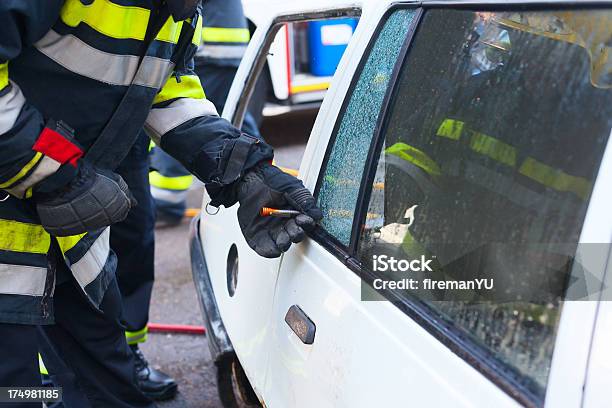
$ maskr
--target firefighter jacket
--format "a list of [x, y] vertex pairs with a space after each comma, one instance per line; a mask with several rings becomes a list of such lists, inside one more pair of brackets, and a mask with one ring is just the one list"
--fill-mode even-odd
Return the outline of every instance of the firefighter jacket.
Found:
[[196, 55], [197, 63], [213, 64], [219, 66], [238, 67], [243, 56], [250, 39], [250, 34], [242, 5], [241, 0], [208, 0], [204, 5], [204, 17], [202, 35], [202, 44]]
[[[8, 193], [0, 205], [0, 323], [44, 324], [53, 323], [52, 297], [55, 280], [55, 263], [64, 261], [92, 304], [97, 307], [114, 276], [116, 258], [109, 246], [109, 230], [94, 231], [78, 236], [57, 238], [49, 235], [40, 224], [33, 202], [38, 187], [48, 180], [68, 180], [76, 174], [76, 163], [94, 143], [112, 117], [119, 116], [123, 125], [115, 133], [130, 138], [143, 127], [153, 140], [199, 178], [219, 189], [237, 179], [244, 171], [258, 162], [272, 158], [272, 149], [262, 141], [243, 143], [244, 135], [218, 116], [214, 105], [206, 99], [198, 77], [193, 72], [193, 56], [201, 40], [201, 10], [185, 21], [176, 22], [170, 17], [150, 36], [149, 20], [160, 14], [153, 0], [1, 0], [0, 5], [0, 190], [0, 200]], [[225, 167], [235, 155], [243, 158], [242, 162], [232, 164], [232, 174], [228, 175]], [[238, 143], [243, 147], [241, 154], [231, 155]], [[73, 128], [74, 137], [58, 128]], [[68, 124], [59, 127], [47, 125], [58, 121]]]

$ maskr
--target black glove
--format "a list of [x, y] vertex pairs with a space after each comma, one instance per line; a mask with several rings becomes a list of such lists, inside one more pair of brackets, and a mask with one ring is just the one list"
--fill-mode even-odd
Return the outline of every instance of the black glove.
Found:
[[53, 236], [63, 236], [76, 235], [106, 227], [125, 219], [130, 209], [137, 204], [124, 180], [117, 174], [110, 172], [101, 174], [85, 162], [81, 160], [79, 164], [78, 174], [73, 180], [63, 187], [51, 192], [34, 194], [37, 211], [43, 227]]
[[[238, 211], [238, 220], [243, 234], [250, 247], [260, 255], [267, 258], [276, 258], [289, 249], [292, 242], [296, 243], [302, 241], [305, 236], [305, 232], [313, 228], [322, 217], [322, 211], [317, 207], [313, 197], [300, 180], [267, 163], [261, 163], [249, 170], [237, 185], [237, 197], [240, 204]], [[260, 212], [263, 207], [298, 210], [302, 213], [292, 218], [281, 218], [269, 216], [262, 216]]]

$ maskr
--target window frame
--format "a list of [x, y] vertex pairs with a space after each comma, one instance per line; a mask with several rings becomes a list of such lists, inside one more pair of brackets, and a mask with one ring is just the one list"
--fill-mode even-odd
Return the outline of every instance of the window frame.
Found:
[[[549, 11], [553, 9], [581, 9], [612, 8], [612, 2], [606, 1], [563, 2], [559, 0], [543, 1], [524, 0], [505, 2], [498, 0], [468, 0], [446, 1], [437, 0], [432, 2], [393, 4], [387, 9], [381, 18], [372, 37], [363, 53], [337, 116], [318, 176], [314, 193], [317, 201], [327, 167], [326, 166], [336, 141], [339, 128], [347, 110], [349, 102], [376, 40], [391, 14], [400, 9], [415, 9], [416, 14], [394, 67], [377, 121], [365, 162], [353, 219], [349, 246], [342, 244], [322, 227], [318, 227], [308, 235], [327, 250], [371, 287], [377, 275], [365, 268], [357, 257], [357, 251], [361, 229], [365, 223], [378, 161], [384, 141], [390, 112], [390, 105], [399, 90], [398, 77], [409, 56], [410, 48], [422, 22], [422, 18], [427, 11], [438, 9], [449, 9], [473, 11], [504, 11], [508, 10], [535, 11]], [[540, 407], [544, 406], [550, 383], [550, 377], [542, 398], [525, 386], [527, 378], [496, 359], [495, 354], [486, 348], [471, 341], [454, 325], [440, 318], [435, 310], [416, 298], [409, 300], [390, 290], [377, 291], [431, 335], [516, 401], [527, 407]]]
[[236, 127], [241, 128], [252, 96], [259, 78], [262, 73], [266, 63], [270, 47], [283, 25], [292, 23], [326, 19], [344, 18], [355, 17], [359, 18], [363, 10], [359, 7], [346, 7], [344, 8], [334, 8], [301, 13], [281, 15], [275, 18], [267, 28], [264, 39], [261, 45], [258, 49], [253, 63], [249, 68], [244, 85], [231, 115], [231, 123]]
[[[323, 228], [319, 226], [309, 233], [309, 236], [321, 245], [360, 276], [361, 265], [355, 256], [358, 235], [360, 209], [363, 205], [364, 191], [368, 189], [367, 177], [373, 158], [372, 149], [375, 145], [375, 140], [379, 137], [397, 79], [410, 44], [419, 24], [423, 10], [418, 4], [409, 4], [395, 4], [387, 9], [378, 22], [373, 34], [364, 50], [343, 100], [342, 104], [335, 121], [322, 163], [328, 163], [337, 139], [338, 133], [354, 91], [371, 54], [373, 48], [390, 16], [397, 11], [408, 9], [415, 11], [415, 15], [394, 66], [384, 98], [367, 154], [363, 172], [359, 187], [355, 210], [351, 225], [350, 241], [348, 247]], [[325, 165], [320, 168], [313, 195], [317, 203], [327, 166]]]

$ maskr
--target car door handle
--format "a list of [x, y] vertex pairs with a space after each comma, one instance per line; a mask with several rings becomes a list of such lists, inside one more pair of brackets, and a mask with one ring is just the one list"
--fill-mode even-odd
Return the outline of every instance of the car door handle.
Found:
[[312, 320], [303, 312], [299, 306], [293, 305], [288, 310], [285, 317], [285, 321], [292, 330], [304, 344], [313, 344], [316, 330], [316, 326]]

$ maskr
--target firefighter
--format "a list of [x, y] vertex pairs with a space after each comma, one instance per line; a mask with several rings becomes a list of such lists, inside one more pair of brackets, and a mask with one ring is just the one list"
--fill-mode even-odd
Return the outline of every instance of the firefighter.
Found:
[[[199, 43], [201, 22], [199, 0], [170, 0], [153, 2], [96, 0], [5, 0], [0, 3], [0, 188], [7, 193], [0, 205], [0, 353], [0, 383], [4, 386], [38, 386], [40, 382], [37, 353], [41, 341], [53, 348], [74, 374], [80, 390], [93, 407], [152, 406], [136, 385], [134, 356], [125, 339], [120, 292], [115, 275], [117, 259], [109, 244], [109, 226], [124, 219], [137, 203], [123, 179], [114, 171], [129, 152], [143, 127], [151, 138], [206, 184], [214, 206], [239, 204], [238, 221], [248, 244], [261, 256], [276, 257], [304, 238], [304, 229], [312, 228], [321, 215], [312, 196], [300, 181], [272, 166], [273, 149], [259, 138], [243, 133], [219, 117], [213, 104], [205, 98], [199, 79], [194, 75], [192, 57]], [[262, 217], [259, 212], [263, 205], [298, 209], [302, 214], [290, 219]]]
[[[205, 18], [203, 22], [202, 43], [195, 56], [195, 72], [199, 77], [206, 92], [206, 96], [215, 106], [219, 112], [223, 111], [230, 88], [247, 46], [250, 39], [250, 33], [241, 0], [209, 0], [203, 6]], [[187, 192], [193, 181], [192, 175], [179, 163], [159, 148], [153, 148], [151, 156], [151, 163], [153, 170], [150, 174], [151, 192], [155, 200], [158, 220], [169, 225], [180, 223], [185, 211]], [[260, 135], [256, 121], [251, 113], [247, 112], [242, 129], [246, 133], [256, 136]]]
[[116, 170], [125, 181], [138, 202], [138, 206], [131, 209], [124, 221], [112, 225], [110, 235], [110, 246], [117, 256], [117, 279], [123, 302], [125, 333], [128, 344], [135, 357], [139, 386], [144, 393], [155, 400], [164, 400], [174, 397], [178, 388], [174, 379], [149, 364], [139, 347], [147, 338], [147, 326], [149, 318], [149, 308], [154, 279], [155, 210], [148, 180], [149, 166], [148, 159], [150, 139], [141, 131], [137, 141], [127, 156]]

